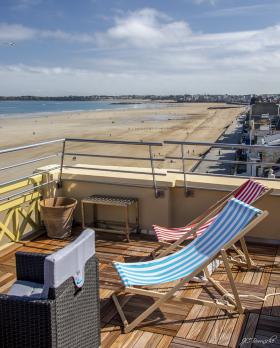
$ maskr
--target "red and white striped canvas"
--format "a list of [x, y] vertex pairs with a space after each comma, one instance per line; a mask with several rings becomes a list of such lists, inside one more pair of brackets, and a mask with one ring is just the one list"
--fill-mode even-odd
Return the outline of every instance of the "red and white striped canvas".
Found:
[[239, 200], [240, 200], [245, 203], [250, 204], [256, 201], [264, 192], [267, 188], [265, 186], [258, 182], [254, 180], [250, 179], [251, 180], [246, 181], [235, 194], [234, 197]]
[[[254, 180], [250, 179], [246, 181], [234, 195], [234, 197], [241, 201], [245, 203], [250, 204], [257, 200], [264, 192], [267, 188], [265, 186]], [[181, 238], [185, 234], [193, 229], [197, 224], [190, 224], [183, 227], [175, 228], [167, 228], [156, 225], [153, 225], [153, 228], [156, 234], [159, 241], [173, 242]], [[195, 232], [195, 236], [201, 235], [216, 218], [218, 214], [211, 218], [205, 223]], [[194, 235], [190, 235], [187, 239], [194, 239]]]

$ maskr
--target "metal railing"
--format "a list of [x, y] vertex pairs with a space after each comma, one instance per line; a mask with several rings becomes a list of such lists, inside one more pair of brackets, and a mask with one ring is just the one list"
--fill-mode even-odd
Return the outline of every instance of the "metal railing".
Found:
[[[217, 158], [211, 158], [211, 150], [216, 149], [231, 150], [235, 150], [232, 154], [236, 159], [236, 150], [242, 150], [246, 151], [250, 153], [269, 153], [278, 153], [280, 158], [280, 146], [249, 145], [241, 144], [219, 143], [204, 142], [186, 141], [173, 141], [169, 140], [164, 142], [164, 144], [169, 145], [175, 145], [179, 146], [180, 150], [180, 156], [169, 155], [164, 158], [167, 160], [181, 160], [181, 170], [175, 170], [169, 169], [168, 173], [182, 174], [183, 176], [184, 185], [186, 194], [188, 194], [187, 181], [187, 174], [193, 174], [191, 175], [199, 174], [201, 175], [202, 173], [197, 171], [200, 165], [204, 162], [223, 164], [244, 165], [258, 165], [262, 167], [271, 167], [275, 166], [280, 168], [280, 163], [276, 162], [254, 161], [243, 161], [234, 159], [232, 160], [225, 160], [220, 158], [220, 153]], [[186, 148], [190, 146], [206, 147], [206, 149], [202, 155], [198, 156], [186, 156]], [[186, 161], [195, 161], [194, 166], [189, 170], [186, 169]], [[215, 174], [213, 171], [212, 173], [208, 171], [202, 174], [212, 176], [221, 176], [221, 174]], [[232, 176], [232, 174], [223, 174], [223, 176]], [[251, 177], [254, 175], [247, 176], [242, 174], [242, 177]]]
[[[32, 159], [32, 150], [49, 145], [61, 144], [63, 139], [54, 140], [0, 150], [1, 163], [9, 162], [0, 168], [0, 172], [2, 177], [0, 184], [0, 243], [8, 239], [12, 242], [18, 242], [27, 233], [32, 233], [41, 229], [40, 205], [40, 201], [42, 197], [42, 190], [48, 189], [49, 193], [53, 187], [58, 181], [52, 178], [48, 169], [34, 171], [33, 165], [41, 162], [45, 163], [56, 158], [61, 162], [61, 151], [55, 152], [52, 148], [52, 153], [47, 155], [37, 155]], [[21, 159], [12, 161], [12, 153], [19, 153], [16, 157]], [[52, 166], [52, 169], [61, 167], [60, 165]], [[29, 156], [24, 161], [27, 154]]]
[[[63, 168], [78, 168], [70, 165], [64, 165], [65, 157], [70, 156], [74, 157], [75, 156], [79, 157], [98, 158], [139, 161], [148, 161], [150, 165], [151, 172], [142, 171], [142, 172], [133, 170], [109, 169], [97, 167], [88, 167], [90, 166], [78, 167], [81, 169], [93, 170], [97, 171], [101, 169], [104, 171], [126, 173], [134, 173], [152, 176], [153, 186], [156, 198], [159, 197], [159, 192], [156, 177], [159, 176], [164, 176], [167, 174], [156, 171], [155, 162], [163, 162], [166, 160], [163, 158], [155, 158], [153, 151], [153, 147], [162, 147], [164, 143], [158, 142], [130, 141], [108, 140], [92, 139], [72, 138], [66, 138], [63, 143], [62, 158], [60, 172], [60, 180], [63, 172]], [[133, 156], [117, 155], [113, 155], [92, 153], [70, 152], [66, 152], [66, 147], [68, 143], [82, 143], [115, 145], [136, 146], [146, 147], [148, 150], [148, 156], [146, 157]]]
[[[8, 171], [9, 170], [20, 167], [28, 166], [32, 164], [52, 159], [57, 158], [59, 159], [59, 162], [61, 162], [62, 152], [58, 152], [45, 156], [40, 156], [32, 159], [14, 163], [6, 166], [0, 167], [0, 172]], [[3, 155], [12, 153], [17, 152], [23, 153], [27, 150], [30, 150], [35, 148], [42, 147], [49, 145], [58, 144], [64, 142], [64, 139], [56, 139], [54, 140], [46, 141], [27, 145], [9, 148], [0, 150], [0, 159], [2, 154]], [[49, 181], [48, 181], [35, 187], [14, 193], [0, 198], [0, 202], [5, 201], [12, 199], [15, 199], [26, 193], [34, 191], [56, 182], [57, 184], [58, 180]], [[14, 179], [2, 182], [0, 182], [0, 188], [18, 183], [18, 182], [23, 180], [27, 180], [33, 177], [34, 173], [33, 172], [28, 175], [17, 177]], [[45, 170], [43, 171], [37, 171], [36, 174], [48, 174], [50, 170]], [[59, 165], [56, 167], [52, 167], [52, 169], [61, 167]]]
[[[223, 159], [220, 155], [213, 158], [209, 155], [213, 149], [235, 150], [241, 150], [249, 152], [274, 152], [280, 153], [280, 146], [247, 145], [237, 144], [220, 143], [185, 141], [175, 141], [153, 142], [109, 140], [74, 138], [65, 138], [47, 141], [16, 147], [0, 150], [0, 156], [15, 152], [23, 152], [40, 147], [57, 144], [61, 146], [61, 150], [47, 155], [21, 161], [0, 167], [0, 172], [2, 172], [16, 168], [31, 165], [40, 162], [58, 159], [58, 164], [50, 169], [59, 169], [59, 174], [57, 180], [48, 181], [36, 186], [36, 187], [17, 192], [5, 197], [0, 197], [0, 203], [4, 200], [14, 199], [25, 193], [30, 192], [35, 189], [37, 190], [49, 184], [61, 184], [62, 180], [63, 169], [71, 168], [76, 169], [85, 169], [95, 171], [102, 171], [140, 174], [152, 176], [153, 187], [156, 197], [159, 197], [159, 191], [157, 181], [157, 176], [166, 176], [166, 174], [156, 169], [156, 163], [165, 163], [164, 169], [167, 169], [167, 173], [183, 174], [184, 184], [187, 193], [187, 174], [202, 174], [197, 170], [203, 162], [214, 163], [221, 165], [259, 165], [263, 167], [280, 167], [280, 163], [275, 162], [245, 161], [239, 160], [234, 157], [233, 159]], [[70, 143], [102, 144], [106, 145], [118, 145], [129, 146], [139, 146], [147, 148], [147, 156], [131, 156], [124, 153], [124, 155], [116, 155], [108, 153], [101, 153], [73, 151], [67, 149]], [[78, 167], [70, 164], [66, 164], [66, 159], [71, 156], [73, 157], [110, 159], [119, 160], [129, 160], [137, 162], [148, 162], [150, 171], [136, 171], [134, 167], [122, 169], [120, 168], [105, 168], [100, 165], [91, 166], [89, 165], [83, 165]], [[175, 153], [179, 148], [180, 154], [169, 155], [158, 157], [154, 156], [154, 147], [167, 147], [170, 145], [176, 145]], [[194, 155], [186, 155], [186, 151], [189, 146], [194, 147], [205, 147], [204, 153], [198, 156]], [[0, 183], [0, 188], [4, 186], [11, 185], [21, 180], [27, 179], [33, 177], [33, 172], [29, 175], [23, 176]], [[167, 161], [179, 160], [181, 163], [181, 169], [172, 169]], [[194, 162], [193, 166], [189, 171], [186, 165], [187, 161]], [[220, 175], [210, 171], [204, 174], [212, 176]], [[38, 174], [47, 174], [49, 170], [37, 171]], [[232, 176], [227, 174], [223, 174], [223, 176]]]
[[0, 150], [0, 155], [3, 154], [14, 152], [17, 152], [23, 150], [35, 148], [39, 147], [56, 143], [62, 142], [66, 139], [56, 139], [54, 140], [47, 141], [31, 144], [30, 144], [22, 146], [16, 147]]
[[[164, 145], [160, 142], [128, 141], [91, 139], [73, 138], [63, 138], [16, 147], [0, 150], [0, 156], [6, 154], [17, 152], [23, 153], [32, 149], [49, 145], [61, 144], [62, 148], [59, 152], [45, 156], [41, 156], [23, 161], [18, 162], [7, 165], [0, 168], [0, 172], [2, 172], [16, 168], [29, 165], [59, 157], [59, 164], [51, 169], [59, 169], [59, 175], [57, 180], [49, 181], [40, 185], [37, 185], [35, 189], [37, 190], [49, 184], [56, 183], [61, 186], [62, 180], [63, 168], [78, 168], [75, 166], [65, 164], [66, 157], [72, 156], [79, 157], [98, 158], [124, 160], [143, 161], [149, 162], [149, 164], [151, 171], [137, 171], [132, 169], [130, 170], [112, 169], [112, 168], [107, 169], [100, 166], [92, 167], [87, 165], [83, 166], [79, 166], [80, 169], [95, 170], [97, 171], [102, 169], [104, 171], [126, 173], [134, 173], [152, 176], [153, 186], [156, 198], [159, 196], [157, 181], [157, 176], [165, 176], [166, 174], [156, 170], [155, 163], [160, 162], [164, 162], [165, 158], [156, 158], [153, 152], [153, 147], [161, 147]], [[147, 147], [148, 152], [146, 157], [135, 156], [117, 155], [91, 153], [85, 153], [73, 151], [66, 151], [67, 147], [66, 146], [71, 143], [104, 144], [113, 145], [136, 146]], [[29, 179], [34, 175], [31, 172], [30, 175], [18, 177], [12, 180], [0, 182], [0, 187], [11, 185], [25, 179]], [[23, 190], [0, 198], [0, 202], [5, 200], [14, 199], [28, 192], [32, 192], [33, 188]], [[37, 173], [46, 174], [50, 171], [48, 170], [36, 172]]]
[[[236, 149], [253, 153], [276, 152], [280, 154], [280, 146], [267, 146], [218, 143], [185, 141], [144, 142], [72, 138], [67, 138], [48, 141], [0, 150], [1, 163], [5, 163], [5, 155], [9, 156], [7, 164], [0, 167], [1, 176], [8, 171], [6, 181], [0, 180], [0, 244], [4, 237], [14, 241], [19, 241], [31, 227], [32, 233], [41, 228], [40, 203], [42, 196], [42, 190], [48, 189], [50, 191], [63, 183], [63, 170], [69, 168], [124, 173], [142, 174], [152, 177], [152, 183], [156, 199], [161, 196], [158, 184], [158, 176], [165, 176], [169, 173], [183, 174], [183, 183], [186, 197], [189, 193], [187, 174], [202, 174], [196, 170], [204, 163], [217, 163], [221, 165], [242, 165], [269, 167], [276, 166], [280, 169], [280, 163], [268, 162], [261, 162], [254, 160], [246, 162], [235, 158]], [[96, 159], [115, 160], [119, 161], [126, 160], [138, 162], [136, 166], [122, 167], [113, 166], [107, 167], [94, 163], [94, 166], [87, 164], [73, 166], [68, 157], [76, 157]], [[92, 152], [88, 145], [83, 151], [76, 151], [74, 144], [97, 144], [108, 145], [110, 152], [104, 153]], [[147, 150], [147, 155], [129, 155], [128, 146], [138, 146]], [[51, 154], [44, 149], [32, 159], [32, 149], [51, 146]], [[215, 149], [219, 148], [230, 152], [231, 159], [223, 159]], [[116, 145], [125, 146], [124, 154], [113, 154], [112, 147]], [[191, 147], [203, 147], [203, 151], [198, 156], [186, 150]], [[137, 170], [139, 162], [149, 162], [149, 168]], [[169, 155], [155, 154], [155, 148], [164, 146], [164, 152]], [[12, 161], [11, 153], [20, 152], [19, 160]], [[180, 168], [171, 169], [169, 161], [174, 164], [178, 159]], [[43, 162], [44, 169], [30, 168], [35, 164]], [[45, 168], [45, 165], [57, 158], [57, 164]], [[159, 163], [164, 163], [164, 171], [160, 171], [155, 165]], [[17, 176], [16, 168], [20, 168], [21, 175], [15, 178], [11, 177], [9, 173]], [[203, 175], [221, 176], [212, 170]], [[174, 152], [167, 151], [170, 145], [175, 145]], [[191, 170], [187, 165], [188, 161], [193, 162]], [[50, 172], [56, 169], [55, 178]], [[105, 152], [106, 146], [102, 146], [102, 151]], [[24, 156], [29, 155], [25, 161]], [[32, 172], [27, 175], [27, 171]]]

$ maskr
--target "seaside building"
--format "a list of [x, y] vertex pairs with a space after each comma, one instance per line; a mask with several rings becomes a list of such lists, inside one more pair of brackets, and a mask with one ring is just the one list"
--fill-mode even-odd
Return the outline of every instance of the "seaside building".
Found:
[[[278, 164], [280, 159], [280, 152], [271, 150], [272, 146], [279, 145], [278, 140], [280, 136], [280, 123], [279, 104], [271, 102], [266, 102], [260, 101], [255, 96], [251, 101], [251, 105], [244, 123], [242, 138], [242, 143], [249, 145], [259, 145], [264, 146], [262, 150], [256, 149], [244, 150], [239, 153], [241, 160], [244, 160], [246, 164], [246, 174], [258, 177], [267, 177], [269, 173], [279, 172], [279, 168]], [[270, 146], [270, 149], [266, 151], [265, 146]]]

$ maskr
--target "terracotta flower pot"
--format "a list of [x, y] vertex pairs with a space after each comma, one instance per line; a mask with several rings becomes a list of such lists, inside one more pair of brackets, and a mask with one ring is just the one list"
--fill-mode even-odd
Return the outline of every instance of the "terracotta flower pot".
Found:
[[73, 213], [75, 208], [77, 204], [77, 200], [73, 198], [61, 197], [56, 197], [54, 198], [48, 198], [40, 201], [42, 216], [47, 232], [48, 237], [53, 238], [61, 239], [69, 237], [71, 234], [73, 219]]

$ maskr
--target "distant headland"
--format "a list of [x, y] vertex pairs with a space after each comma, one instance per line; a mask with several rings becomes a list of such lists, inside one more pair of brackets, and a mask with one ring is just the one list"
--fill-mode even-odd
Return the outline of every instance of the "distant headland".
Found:
[[[219, 94], [214, 95], [210, 94], [172, 94], [168, 95], [121, 95], [117, 96], [109, 95], [94, 95], [82, 96], [78, 95], [60, 96], [36, 96], [32, 95], [16, 96], [0, 96], [0, 101], [72, 101], [104, 101], [123, 105], [132, 103], [135, 104], [139, 103], [156, 102], [197, 103], [223, 103], [245, 105], [250, 103], [252, 96], [251, 94], [241, 95]], [[280, 94], [265, 94], [259, 97], [263, 101], [280, 103]]]

